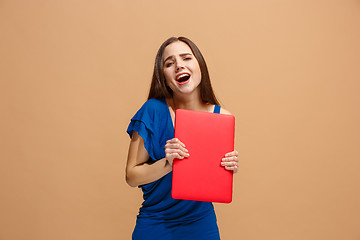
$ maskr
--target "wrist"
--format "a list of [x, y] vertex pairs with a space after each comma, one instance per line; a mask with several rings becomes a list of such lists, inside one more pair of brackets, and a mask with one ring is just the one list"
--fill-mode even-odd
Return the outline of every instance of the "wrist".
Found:
[[169, 161], [169, 160], [165, 158], [166, 162], [165, 167], [169, 166], [171, 169], [173, 165], [173, 161]]

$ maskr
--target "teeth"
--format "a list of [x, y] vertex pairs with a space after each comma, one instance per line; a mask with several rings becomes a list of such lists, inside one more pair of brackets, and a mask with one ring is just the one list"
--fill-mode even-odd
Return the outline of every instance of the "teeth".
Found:
[[177, 77], [177, 80], [181, 78], [182, 77], [189, 76], [189, 74], [185, 73], [180, 75]]

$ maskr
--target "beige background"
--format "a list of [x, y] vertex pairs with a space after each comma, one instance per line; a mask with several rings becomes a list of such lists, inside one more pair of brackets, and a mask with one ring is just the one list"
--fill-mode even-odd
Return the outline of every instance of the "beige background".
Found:
[[224, 106], [236, 116], [236, 148], [240, 153], [241, 169], [234, 179], [234, 195], [233, 204], [215, 204], [222, 240], [238, 240], [360, 240], [360, 106], [360, 0], [323, 0], [287, 1], [283, 0], [167, 1], [132, 1], [0, 0], [0, 124], [0, 240], [109, 240], [130, 239], [138, 209], [142, 201], [140, 190], [125, 185], [124, 174], [129, 139], [125, 132], [130, 119], [146, 99], [151, 77], [155, 55], [160, 44], [170, 36], [187, 36], [199, 46], [207, 61], [215, 91]]

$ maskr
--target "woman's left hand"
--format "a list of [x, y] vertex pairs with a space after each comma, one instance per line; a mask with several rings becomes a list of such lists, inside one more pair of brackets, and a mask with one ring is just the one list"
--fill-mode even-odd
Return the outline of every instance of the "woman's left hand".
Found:
[[232, 173], [237, 173], [239, 164], [238, 163], [239, 159], [238, 158], [238, 153], [235, 149], [235, 151], [225, 154], [225, 156], [226, 157], [222, 158], [221, 166], [224, 166], [226, 170], [229, 170], [234, 172]]

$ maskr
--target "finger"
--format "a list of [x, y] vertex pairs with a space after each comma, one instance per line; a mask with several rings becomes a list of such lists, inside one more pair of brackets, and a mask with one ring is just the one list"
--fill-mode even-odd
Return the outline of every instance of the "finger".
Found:
[[238, 162], [239, 160], [237, 156], [232, 156], [234, 157], [230, 157], [222, 158], [222, 161], [228, 162], [235, 161], [233, 162]]
[[225, 153], [225, 157], [236, 156], [238, 156], [238, 152], [235, 150], [232, 152], [230, 152], [226, 154]]
[[165, 148], [165, 153], [167, 154], [171, 154], [175, 153], [183, 157], [188, 157], [189, 155], [187, 152], [183, 152], [183, 151], [179, 149], [175, 149], [167, 148], [166, 150]]
[[[233, 173], [237, 173], [239, 168], [238, 167], [234, 167], [233, 171], [232, 169]], [[230, 171], [231, 171], [231, 170], [230, 169]]]
[[169, 140], [168, 139], [167, 143], [178, 143], [182, 145], [182, 147], [186, 148], [185, 147], [185, 144], [181, 142], [178, 138], [174, 138]]
[[237, 156], [231, 156], [233, 157], [228, 157], [222, 158], [222, 161], [225, 162], [238, 162], [239, 160]]
[[221, 166], [231, 167], [238, 166], [238, 163], [234, 162], [221, 162]]
[[230, 167], [226, 166], [225, 169], [231, 171], [233, 171], [235, 174], [238, 170], [238, 166], [234, 166]]
[[167, 153], [167, 158], [176, 159], [181, 159], [185, 158], [177, 153], [169, 153], [168, 155]]
[[185, 152], [189, 152], [188, 151], [186, 148], [182, 147], [183, 146], [179, 143], [167, 143], [165, 146], [165, 148], [180, 149]]
[[176, 159], [174, 158], [178, 159], [182, 159], [185, 157], [176, 152], [172, 152], [174, 153], [167, 153], [166, 156], [167, 159]]

